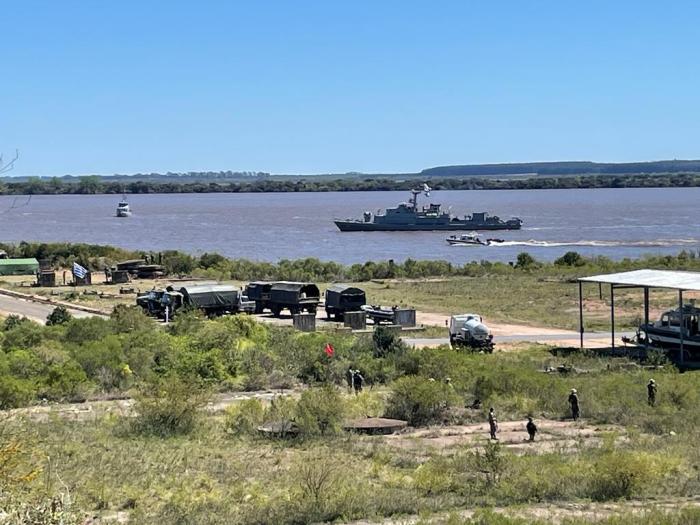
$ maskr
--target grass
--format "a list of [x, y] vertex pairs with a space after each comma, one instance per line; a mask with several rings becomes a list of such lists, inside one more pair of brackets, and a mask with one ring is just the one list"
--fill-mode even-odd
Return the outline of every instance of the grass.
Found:
[[[299, 440], [268, 440], [247, 432], [235, 436], [228, 432], [225, 414], [206, 412], [192, 432], [161, 437], [153, 433], [131, 432], [130, 418], [110, 415], [84, 422], [53, 418], [36, 423], [17, 418], [0, 424], [0, 438], [21, 437], [25, 452], [16, 470], [23, 472], [37, 470], [40, 474], [22, 484], [21, 496], [27, 498], [69, 493], [74, 506], [85, 512], [107, 516], [120, 512], [130, 516], [130, 523], [244, 524], [368, 520], [418, 514], [451, 523], [472, 523], [465, 518], [448, 522], [445, 513], [496, 505], [515, 516], [527, 517], [532, 505], [618, 500], [623, 513], [626, 499], [642, 500], [650, 511], [659, 497], [679, 501], [698, 492], [700, 453], [690, 445], [700, 437], [699, 376], [658, 370], [653, 373], [661, 387], [656, 408], [646, 406], [644, 385], [650, 373], [621, 360], [574, 355], [566, 359], [585, 373], [567, 376], [544, 374], [539, 370], [560, 360], [544, 347], [534, 346], [516, 354], [470, 355], [444, 350], [431, 350], [417, 355], [414, 367], [418, 376], [441, 379], [447, 372], [452, 378], [456, 396], [467, 403], [478, 391], [486, 406], [495, 405], [501, 421], [521, 419], [535, 409], [537, 418], [557, 419], [566, 413], [566, 391], [575, 384], [580, 393], [587, 425], [615, 424], [626, 433], [627, 439], [596, 444], [582, 439], [575, 447], [518, 453], [505, 446], [483, 451], [467, 444], [445, 448], [422, 445], [407, 451], [384, 437], [335, 433]], [[386, 389], [356, 397], [344, 392], [339, 393], [350, 414], [380, 413], [388, 398]], [[483, 422], [483, 413], [467, 413], [458, 405], [452, 417]], [[510, 523], [495, 515], [473, 523]], [[485, 436], [475, 443], [486, 446]]]

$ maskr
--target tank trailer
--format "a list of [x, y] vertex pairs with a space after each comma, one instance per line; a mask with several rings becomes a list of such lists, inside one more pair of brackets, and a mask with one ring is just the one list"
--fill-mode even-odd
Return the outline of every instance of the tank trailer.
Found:
[[449, 324], [449, 332], [450, 344], [454, 347], [468, 347], [483, 350], [487, 352], [492, 352], [494, 347], [493, 340], [493, 336], [490, 332], [489, 328], [484, 324], [481, 316], [477, 314], [462, 314], [451, 316]]

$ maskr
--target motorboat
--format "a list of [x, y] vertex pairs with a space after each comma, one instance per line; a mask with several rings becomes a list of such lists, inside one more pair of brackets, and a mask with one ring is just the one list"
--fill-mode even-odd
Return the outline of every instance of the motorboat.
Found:
[[132, 214], [129, 204], [126, 199], [126, 195], [123, 195], [122, 199], [119, 203], [117, 207], [116, 214], [117, 217], [130, 217]]
[[480, 245], [484, 246], [488, 245], [488, 241], [483, 241], [475, 234], [464, 234], [460, 235], [452, 235], [445, 240], [451, 245], [464, 245], [468, 246], [475, 245]]

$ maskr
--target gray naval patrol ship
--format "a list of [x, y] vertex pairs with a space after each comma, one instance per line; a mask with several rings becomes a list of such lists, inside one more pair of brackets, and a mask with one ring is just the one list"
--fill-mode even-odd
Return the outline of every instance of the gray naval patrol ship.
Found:
[[408, 203], [400, 203], [397, 207], [386, 209], [384, 213], [373, 214], [369, 212], [365, 212], [362, 219], [335, 220], [335, 224], [342, 232], [357, 231], [425, 231], [498, 230], [517, 230], [521, 228], [523, 222], [518, 218], [513, 218], [504, 221], [497, 216], [489, 216], [486, 212], [473, 213], [469, 216], [457, 217], [441, 209], [440, 204], [430, 204], [419, 209], [417, 203], [418, 195], [422, 193], [429, 197], [430, 188], [425, 184], [422, 189], [415, 189], [411, 190], [412, 197]]

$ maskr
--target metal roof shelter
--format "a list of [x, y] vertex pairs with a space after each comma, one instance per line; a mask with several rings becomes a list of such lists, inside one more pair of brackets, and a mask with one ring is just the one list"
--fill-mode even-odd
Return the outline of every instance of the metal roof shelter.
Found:
[[[583, 298], [582, 287], [583, 283], [609, 284], [611, 297], [611, 319], [612, 347], [615, 348], [614, 309], [614, 289], [644, 288], [644, 312], [645, 324], [649, 324], [649, 288], [664, 288], [678, 291], [679, 307], [682, 317], [683, 315], [683, 291], [700, 291], [700, 272], [694, 272], [644, 269], [632, 271], [578, 278], [579, 294], [579, 313], [580, 343], [583, 348]], [[684, 358], [683, 345], [683, 332], [681, 328], [679, 337], [680, 347], [680, 360], [682, 364]], [[679, 326], [683, 327], [683, 318]], [[648, 343], [647, 336], [644, 343]]]
[[39, 262], [34, 258], [29, 258], [15, 259], [9, 258], [7, 259], [0, 259], [0, 275], [34, 275], [39, 269]]

